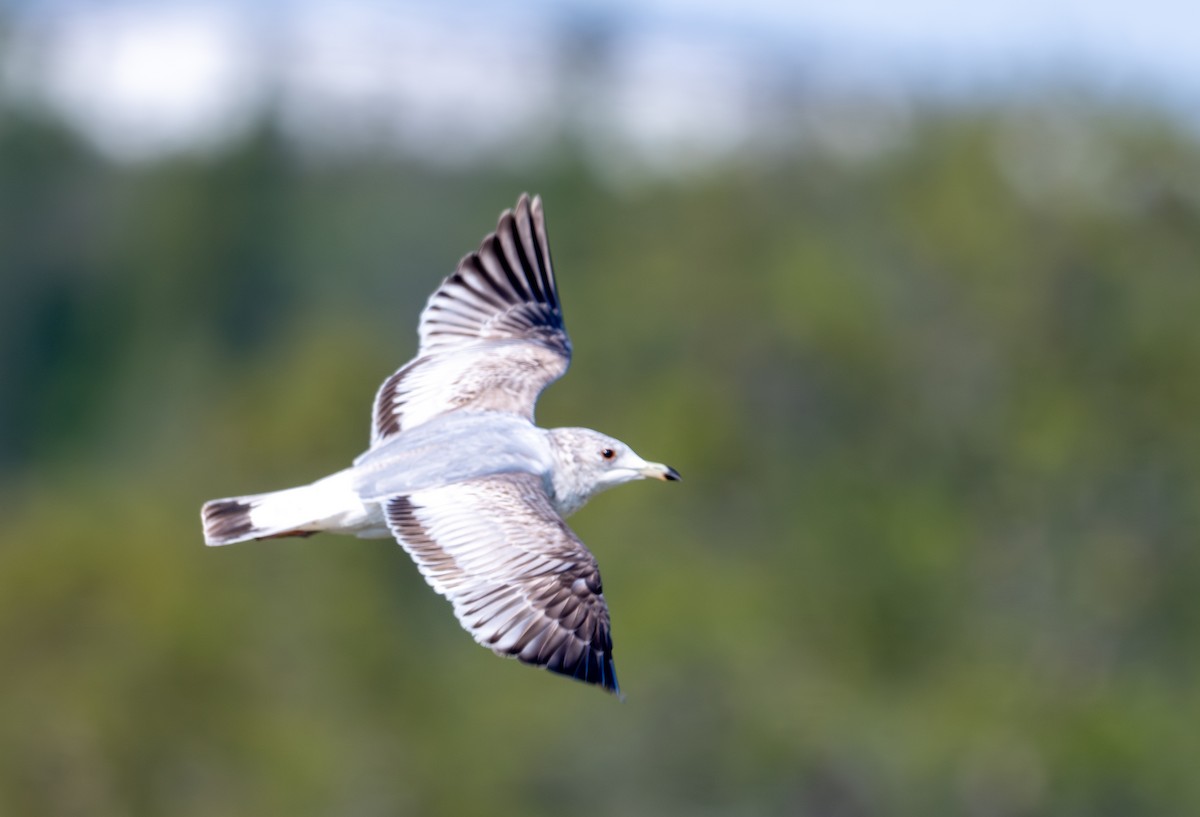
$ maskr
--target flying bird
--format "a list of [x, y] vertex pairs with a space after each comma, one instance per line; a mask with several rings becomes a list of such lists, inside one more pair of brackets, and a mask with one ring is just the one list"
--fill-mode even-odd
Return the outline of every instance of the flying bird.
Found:
[[534, 424], [534, 405], [543, 389], [566, 373], [572, 350], [563, 322], [540, 197], [521, 196], [514, 210], [503, 211], [496, 228], [435, 290], [420, 316], [418, 355], [383, 382], [375, 397], [370, 445], [348, 468], [307, 485], [279, 491], [208, 501], [201, 511], [207, 545], [328, 532], [371, 538], [394, 537], [413, 559], [428, 584], [451, 602], [458, 621], [480, 644], [502, 655], [620, 693], [614, 667], [609, 615], [596, 559], [563, 520], [602, 490], [638, 479], [680, 480], [677, 470], [645, 460], [622, 442], [587, 428], [541, 429]]

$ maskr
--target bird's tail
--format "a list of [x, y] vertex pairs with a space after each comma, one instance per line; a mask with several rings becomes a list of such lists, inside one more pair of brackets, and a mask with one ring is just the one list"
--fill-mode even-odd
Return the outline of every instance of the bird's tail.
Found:
[[320, 497], [316, 484], [267, 493], [212, 500], [204, 503], [201, 514], [206, 544], [214, 546], [230, 544], [249, 540], [291, 536], [308, 536], [323, 529]]

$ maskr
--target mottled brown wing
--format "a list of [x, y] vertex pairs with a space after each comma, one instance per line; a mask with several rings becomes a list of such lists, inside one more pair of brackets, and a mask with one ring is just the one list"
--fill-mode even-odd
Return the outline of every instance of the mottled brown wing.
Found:
[[386, 504], [388, 525], [402, 546], [410, 553], [430, 586], [450, 600], [460, 624], [481, 644], [500, 654], [599, 686], [620, 695], [613, 664], [609, 617], [596, 560], [553, 509], [538, 477], [526, 474], [506, 474], [393, 497]]
[[542, 389], [566, 372], [572, 349], [564, 329], [540, 198], [521, 195], [515, 209], [502, 213], [495, 231], [486, 237], [478, 250], [466, 256], [431, 296], [422, 314], [419, 327], [420, 345], [418, 356], [385, 381], [375, 398], [372, 445], [445, 412], [463, 408], [504, 411], [533, 418], [534, 405]]

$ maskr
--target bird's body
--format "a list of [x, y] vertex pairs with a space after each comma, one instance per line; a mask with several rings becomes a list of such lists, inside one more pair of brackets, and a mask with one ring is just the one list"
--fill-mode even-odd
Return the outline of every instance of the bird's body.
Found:
[[394, 536], [412, 556], [431, 587], [451, 600], [460, 622], [480, 643], [496, 651], [618, 692], [613, 666], [608, 614], [594, 557], [562, 521], [601, 490], [639, 478], [679, 479], [673, 468], [645, 461], [621, 442], [586, 428], [542, 429], [533, 424], [533, 406], [542, 389], [566, 372], [572, 348], [563, 327], [540, 201], [522, 196], [515, 211], [504, 212], [497, 228], [434, 293], [421, 316], [419, 355], [383, 383], [376, 397], [371, 445], [349, 468], [305, 486], [270, 493], [209, 501], [202, 510], [206, 542], [215, 546], [253, 539], [331, 532], [370, 538]]

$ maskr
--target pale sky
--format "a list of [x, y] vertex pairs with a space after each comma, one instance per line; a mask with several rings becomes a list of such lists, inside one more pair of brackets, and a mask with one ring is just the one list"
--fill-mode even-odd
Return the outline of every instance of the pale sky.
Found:
[[1200, 0], [1142, 0], [1139, 4], [1077, 0], [1012, 0], [965, 3], [947, 0], [780, 2], [769, 0], [527, 0], [519, 5], [471, 0], [384, 1], [246, 0], [110, 0], [100, 3], [77, 0], [8, 1], [16, 35], [0, 58], [0, 90], [34, 96], [60, 112], [117, 157], [136, 158], [218, 142], [245, 125], [268, 97], [291, 126], [311, 140], [395, 139], [452, 157], [495, 144], [515, 144], [538, 132], [538, 120], [563, 109], [559, 32], [574, 25], [611, 33], [608, 73], [581, 111], [603, 150], [606, 128], [624, 151], [628, 143], [674, 161], [737, 149], [757, 126], [751, 102], [764, 81], [794, 74], [803, 85], [873, 93], [886, 99], [908, 95], [1012, 92], [1050, 82], [1157, 101], [1196, 123], [1200, 109]]

